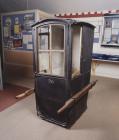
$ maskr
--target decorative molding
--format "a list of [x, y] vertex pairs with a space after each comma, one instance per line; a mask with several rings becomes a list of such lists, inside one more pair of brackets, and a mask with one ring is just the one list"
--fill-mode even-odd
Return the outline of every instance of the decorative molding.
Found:
[[113, 9], [114, 10], [109, 10], [97, 11], [93, 11], [85, 12], [71, 13], [63, 13], [55, 14], [56, 17], [67, 18], [78, 18], [91, 17], [99, 17], [104, 15], [105, 14], [112, 13], [113, 14], [117, 14], [118, 13], [119, 15], [119, 10]]

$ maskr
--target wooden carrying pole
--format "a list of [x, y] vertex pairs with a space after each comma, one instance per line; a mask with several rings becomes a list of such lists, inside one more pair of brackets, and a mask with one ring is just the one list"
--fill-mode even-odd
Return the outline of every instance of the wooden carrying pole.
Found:
[[97, 81], [98, 80], [96, 80], [92, 82], [85, 87], [79, 92], [73, 96], [68, 100], [67, 100], [63, 106], [57, 111], [57, 114], [59, 114], [63, 112], [68, 108], [69, 108], [75, 104], [77, 102], [78, 102], [81, 97], [88, 93], [89, 90], [94, 86], [95, 86], [95, 85]]
[[16, 99], [19, 99], [25, 97], [23, 96], [27, 96], [33, 93], [34, 92], [34, 88], [27, 90], [24, 92], [16, 96]]

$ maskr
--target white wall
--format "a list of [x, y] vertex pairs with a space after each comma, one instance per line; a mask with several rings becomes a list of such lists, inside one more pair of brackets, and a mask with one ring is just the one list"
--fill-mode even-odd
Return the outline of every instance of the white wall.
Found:
[[99, 43], [95, 43], [94, 41], [93, 48], [93, 53], [105, 54], [112, 55], [119, 55], [119, 48], [114, 48], [102, 47], [101, 44], [103, 31], [104, 17], [88, 17], [86, 18], [75, 18], [75, 20], [84, 21], [92, 24], [96, 27], [95, 30], [94, 37], [97, 38], [95, 37], [99, 38]]
[[[84, 21], [92, 24], [96, 26], [94, 36], [94, 38], [97, 37], [99, 38], [99, 43], [94, 43], [93, 46], [93, 53], [103, 54], [114, 55], [119, 55], [119, 48], [109, 48], [101, 47], [101, 40], [102, 38], [104, 17], [103, 16], [101, 17], [95, 17], [75, 18], [75, 20]], [[92, 66], [93, 66], [94, 66], [93, 68], [95, 67], [95, 71], [96, 72], [92, 72], [92, 74], [96, 74], [95, 75], [107, 77], [119, 79], [119, 63], [109, 62], [96, 62], [95, 66], [94, 65], [94, 62]], [[100, 29], [98, 33], [98, 28], [100, 25]]]

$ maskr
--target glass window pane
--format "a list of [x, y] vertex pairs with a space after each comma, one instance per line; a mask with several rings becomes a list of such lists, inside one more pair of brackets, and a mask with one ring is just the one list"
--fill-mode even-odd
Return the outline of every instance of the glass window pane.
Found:
[[74, 26], [72, 32], [72, 78], [79, 75], [80, 73], [80, 64], [81, 50], [81, 37], [80, 30], [81, 30], [79, 26]]
[[49, 39], [49, 27], [47, 26], [42, 27], [38, 28], [38, 35], [39, 33], [38, 41], [38, 45], [40, 50], [48, 50], [49, 48], [49, 41], [48, 43]]
[[52, 75], [63, 76], [64, 76], [64, 53], [62, 52], [53, 52], [51, 53], [52, 55]]
[[39, 71], [40, 73], [49, 74], [50, 73], [50, 69], [49, 58], [49, 53], [47, 52], [40, 52], [38, 56], [39, 58]]
[[48, 33], [49, 31], [49, 27], [45, 26], [44, 26], [40, 28], [40, 33]]
[[64, 26], [58, 25], [52, 25], [51, 28], [51, 34], [52, 40], [51, 38], [52, 43], [51, 44], [53, 45], [51, 46], [53, 50], [63, 50], [64, 48]]
[[112, 46], [118, 46], [119, 44], [119, 34], [118, 36], [119, 32], [119, 23], [118, 25], [119, 21], [119, 18], [115, 16], [111, 17], [106, 17], [104, 18], [104, 22], [105, 24], [104, 25], [102, 41], [102, 46], [106, 46], [104, 45], [109, 46], [107, 45]]
[[39, 37], [40, 41], [39, 39], [39, 45], [41, 50], [48, 50], [49, 49], [48, 36], [49, 35], [40, 35]]

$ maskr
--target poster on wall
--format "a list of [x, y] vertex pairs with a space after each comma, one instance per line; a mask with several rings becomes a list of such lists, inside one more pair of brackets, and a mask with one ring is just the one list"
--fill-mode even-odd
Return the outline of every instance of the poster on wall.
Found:
[[3, 37], [3, 46], [6, 48], [16, 50], [33, 50], [33, 45], [32, 34], [32, 30], [31, 26], [35, 21], [35, 12], [27, 13], [22, 13], [22, 14], [18, 12], [15, 13], [17, 14], [12, 14], [6, 15], [6, 14], [2, 16], [2, 23], [3, 29], [2, 33]]

